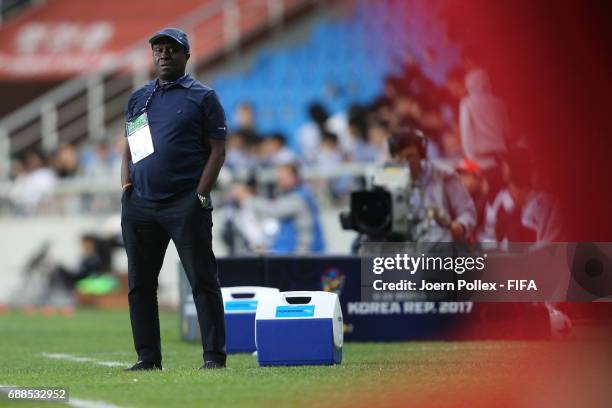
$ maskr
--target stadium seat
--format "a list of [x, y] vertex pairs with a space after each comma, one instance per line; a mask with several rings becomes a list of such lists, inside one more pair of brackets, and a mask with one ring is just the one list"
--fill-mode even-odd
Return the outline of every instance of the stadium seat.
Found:
[[[416, 4], [407, 12], [403, 2], [380, 2], [358, 1], [356, 7], [345, 17], [324, 18], [314, 23], [309, 36], [301, 43], [291, 47], [267, 48], [261, 51], [245, 71], [233, 75], [220, 74], [212, 79], [211, 84], [218, 92], [228, 112], [232, 112], [244, 100], [245, 88], [252, 97], [248, 102], [252, 104], [257, 116], [258, 128], [262, 133], [280, 131], [287, 135], [289, 146], [294, 147], [297, 143], [294, 139], [295, 131], [306, 119], [307, 105], [315, 101], [322, 101], [332, 113], [343, 111], [352, 103], [368, 103], [380, 93], [384, 76], [400, 73], [409, 56], [407, 49], [419, 62], [423, 63], [427, 49], [442, 50], [436, 55], [450, 55], [449, 59], [437, 59], [430, 64], [424, 64], [424, 72], [435, 82], [439, 83], [445, 80], [446, 71], [458, 61], [459, 50], [448, 50], [449, 46], [444, 39], [444, 27], [428, 16], [423, 16], [425, 9]], [[331, 98], [327, 92], [331, 85], [339, 90]]]

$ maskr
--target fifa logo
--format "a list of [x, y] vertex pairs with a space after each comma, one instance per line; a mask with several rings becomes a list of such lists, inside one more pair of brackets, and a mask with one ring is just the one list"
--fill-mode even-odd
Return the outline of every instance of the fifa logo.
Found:
[[329, 292], [336, 293], [339, 297], [344, 287], [345, 279], [345, 275], [337, 268], [332, 267], [328, 269], [322, 274], [321, 279], [321, 286], [323, 291]]

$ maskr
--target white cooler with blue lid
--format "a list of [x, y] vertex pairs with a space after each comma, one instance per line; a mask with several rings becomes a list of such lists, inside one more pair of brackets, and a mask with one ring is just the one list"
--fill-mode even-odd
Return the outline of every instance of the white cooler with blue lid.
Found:
[[260, 366], [285, 365], [325, 365], [340, 364], [342, 357], [343, 335], [343, 318], [338, 295], [334, 293], [319, 291], [279, 292], [260, 300], [257, 307], [255, 326], [255, 332], [258, 360]]
[[256, 350], [255, 339], [255, 316], [259, 301], [271, 295], [279, 293], [279, 290], [275, 288], [250, 286], [240, 286], [238, 287], [227, 287], [221, 288], [224, 303], [225, 315], [226, 349], [227, 353], [251, 353]]

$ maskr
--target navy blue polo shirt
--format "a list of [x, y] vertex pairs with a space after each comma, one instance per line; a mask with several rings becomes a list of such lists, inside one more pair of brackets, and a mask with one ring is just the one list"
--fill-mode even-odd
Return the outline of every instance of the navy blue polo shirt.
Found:
[[210, 153], [209, 139], [225, 140], [227, 131], [225, 113], [214, 91], [187, 74], [171, 84], [157, 89], [157, 80], [152, 81], [136, 91], [130, 96], [126, 111], [126, 120], [130, 120], [140, 115], [147, 101], [151, 97], [147, 111], [148, 120], [155, 152], [136, 163], [129, 162], [130, 176], [134, 190], [140, 197], [151, 200], [163, 200], [183, 191], [196, 188]]

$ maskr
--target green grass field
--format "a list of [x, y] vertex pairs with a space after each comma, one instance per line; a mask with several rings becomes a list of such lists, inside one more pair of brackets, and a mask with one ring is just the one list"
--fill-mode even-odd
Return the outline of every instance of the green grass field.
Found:
[[[331, 367], [279, 367], [259, 368], [254, 355], [233, 355], [228, 358], [228, 369], [218, 371], [198, 371], [201, 361], [201, 345], [182, 342], [179, 338], [178, 318], [175, 313], [163, 312], [161, 316], [164, 363], [164, 372], [125, 373], [120, 366], [106, 366], [101, 364], [117, 362], [127, 366], [135, 361], [127, 312], [110, 312], [80, 310], [72, 317], [24, 316], [16, 312], [0, 315], [0, 384], [28, 387], [68, 387], [71, 399], [105, 402], [121, 407], [262, 406], [267, 408], [286, 406], [348, 406], [397, 405], [410, 400], [410, 406], [449, 406], [447, 398], [454, 394], [452, 406], [474, 406], [472, 397], [486, 395], [500, 406], [514, 406], [517, 391], [507, 384], [518, 381], [529, 370], [537, 369], [533, 356], [552, 355], [550, 350], [571, 346], [566, 344], [510, 342], [414, 342], [387, 344], [359, 343], [345, 344], [343, 364]], [[6, 396], [0, 396], [0, 406], [28, 407], [41, 406], [41, 403], [7, 401]], [[67, 406], [63, 404], [44, 403], [44, 407]]]

